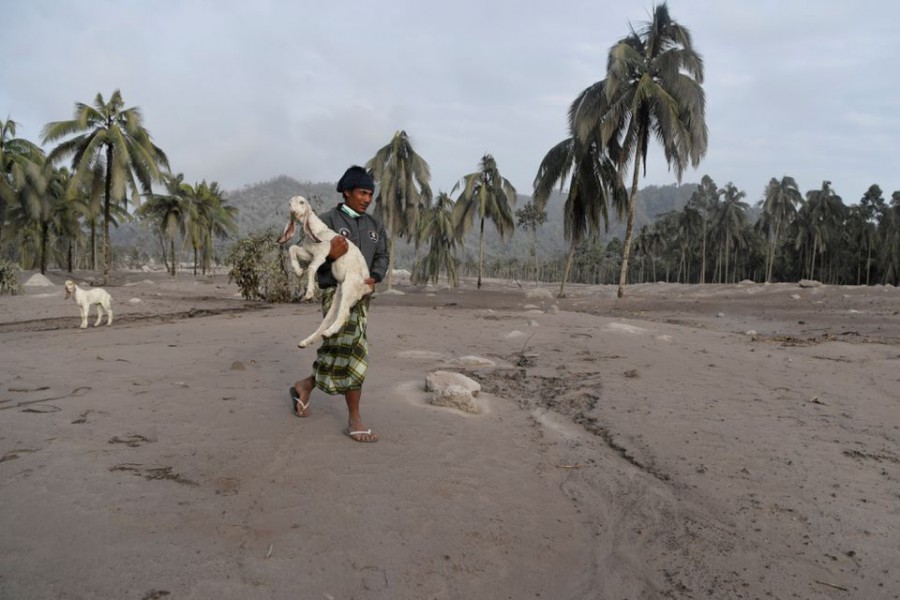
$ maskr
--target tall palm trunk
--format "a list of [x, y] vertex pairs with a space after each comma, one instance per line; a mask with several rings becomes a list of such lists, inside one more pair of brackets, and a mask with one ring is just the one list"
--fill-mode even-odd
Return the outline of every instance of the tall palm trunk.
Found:
[[707, 222], [705, 215], [702, 221], [702, 237], [701, 260], [701, 267], [700, 274], [699, 283], [705, 284], [706, 255], [707, 227], [706, 228]]
[[480, 289], [482, 286], [482, 279], [484, 256], [484, 218], [482, 218], [480, 224], [480, 237], [479, 260], [479, 267], [477, 285], [477, 289]]
[[111, 261], [111, 248], [109, 231], [111, 214], [111, 173], [113, 162], [113, 151], [111, 146], [107, 146], [107, 167], [105, 183], [104, 218], [103, 230], [104, 252], [104, 275], [103, 282], [106, 287], [109, 283], [109, 273]]
[[818, 243], [817, 237], [814, 237], [813, 242], [813, 246], [811, 258], [811, 264], [809, 272], [809, 279], [815, 279], [815, 272], [816, 256], [818, 249]]
[[177, 272], [176, 259], [175, 237], [173, 235], [170, 242], [171, 260], [171, 275], [175, 276]]
[[389, 260], [387, 272], [387, 289], [392, 291], [393, 279], [393, 272], [395, 241], [395, 236], [391, 235], [389, 243]]
[[729, 283], [729, 260], [731, 239], [730, 238], [730, 234], [726, 233], [725, 247], [724, 252], [724, 256], [723, 283]]
[[47, 250], [49, 234], [49, 226], [46, 221], [41, 224], [40, 251], [40, 274], [46, 274], [47, 264]]
[[90, 242], [91, 246], [90, 253], [90, 270], [96, 270], [96, 246], [97, 242], [96, 229], [96, 218], [92, 217], [90, 225]]
[[627, 214], [626, 229], [623, 245], [623, 256], [618, 288], [617, 297], [622, 299], [627, 281], [628, 263], [630, 254], [633, 231], [634, 216], [637, 198], [638, 190], [637, 191], [640, 169], [640, 157], [642, 156], [644, 140], [642, 132], [638, 130], [638, 137], [639, 141], [638, 146], [635, 152], [635, 161], [633, 177], [629, 199]]
[[568, 255], [565, 266], [559, 293], [557, 297], [561, 299], [565, 297], [564, 289], [569, 276], [574, 259], [577, 243], [573, 240]]
[[765, 283], [770, 283], [772, 279], [774, 260], [778, 240], [780, 236], [780, 222], [778, 222], [775, 227], [774, 238], [770, 244], [769, 257], [769, 262], [767, 267]]

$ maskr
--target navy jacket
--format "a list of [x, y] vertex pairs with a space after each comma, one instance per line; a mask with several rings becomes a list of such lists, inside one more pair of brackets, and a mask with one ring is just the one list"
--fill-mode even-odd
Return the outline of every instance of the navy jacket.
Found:
[[[388, 237], [381, 222], [373, 216], [367, 213], [362, 214], [359, 218], [353, 218], [342, 211], [339, 205], [318, 216], [322, 221], [335, 232], [345, 237], [359, 248], [368, 265], [370, 276], [377, 282], [382, 281], [386, 275], [389, 262]], [[331, 274], [331, 262], [327, 261], [317, 270], [317, 280], [319, 287], [323, 288], [336, 286], [337, 282]]]

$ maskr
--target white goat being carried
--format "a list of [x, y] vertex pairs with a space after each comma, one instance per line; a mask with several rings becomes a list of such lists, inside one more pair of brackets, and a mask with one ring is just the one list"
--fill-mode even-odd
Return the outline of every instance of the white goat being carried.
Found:
[[[330, 251], [332, 238], [339, 235], [328, 227], [315, 213], [304, 196], [293, 196], [289, 202], [290, 219], [277, 243], [283, 244], [291, 239], [295, 232], [295, 223], [301, 223], [304, 233], [302, 243], [290, 247], [289, 252], [292, 269], [299, 278], [307, 271], [307, 286], [304, 298], [308, 300], [314, 298], [316, 287], [316, 272], [325, 261]], [[325, 337], [329, 337], [337, 333], [347, 321], [351, 308], [363, 297], [373, 291], [373, 287], [365, 282], [369, 277], [368, 264], [357, 246], [347, 239], [348, 251], [331, 263], [331, 273], [338, 283], [331, 306], [317, 330], [298, 344], [302, 349]], [[301, 263], [308, 263], [305, 270]]]

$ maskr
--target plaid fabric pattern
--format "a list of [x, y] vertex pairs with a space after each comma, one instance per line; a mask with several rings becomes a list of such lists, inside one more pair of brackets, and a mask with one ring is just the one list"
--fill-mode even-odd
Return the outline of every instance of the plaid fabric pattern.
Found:
[[[313, 371], [316, 387], [328, 394], [342, 394], [350, 390], [361, 389], [366, 375], [368, 348], [366, 330], [369, 299], [368, 294], [351, 309], [348, 320], [340, 331], [332, 337], [324, 339], [317, 353], [317, 358], [313, 364]], [[336, 288], [322, 288], [322, 300], [323, 316], [327, 313], [333, 301]]]

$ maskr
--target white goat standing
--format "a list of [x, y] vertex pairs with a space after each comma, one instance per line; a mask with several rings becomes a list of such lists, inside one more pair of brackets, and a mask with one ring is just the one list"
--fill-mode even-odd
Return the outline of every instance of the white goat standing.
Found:
[[65, 300], [73, 295], [75, 303], [79, 306], [81, 317], [81, 323], [80, 328], [87, 328], [90, 307], [95, 304], [97, 305], [97, 316], [94, 326], [99, 326], [103, 317], [103, 311], [106, 310], [107, 320], [107, 326], [112, 324], [113, 318], [113, 313], [111, 305], [112, 299], [109, 293], [101, 288], [82, 289], [71, 280], [65, 281]]
[[[332, 274], [338, 283], [331, 306], [317, 330], [298, 344], [302, 349], [325, 337], [330, 337], [339, 331], [347, 321], [351, 309], [361, 298], [373, 291], [373, 287], [365, 282], [369, 275], [368, 266], [362, 254], [356, 245], [348, 240], [348, 251], [331, 264]], [[316, 286], [316, 271], [325, 261], [330, 251], [332, 237], [339, 235], [319, 219], [303, 196], [294, 196], [289, 200], [290, 219], [278, 241], [283, 244], [294, 236], [295, 222], [302, 223], [304, 234], [302, 244], [293, 246], [289, 250], [292, 268], [298, 277], [303, 276], [304, 270], [300, 262], [310, 262], [307, 266], [307, 287], [304, 298], [308, 300], [314, 297]]]

